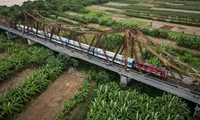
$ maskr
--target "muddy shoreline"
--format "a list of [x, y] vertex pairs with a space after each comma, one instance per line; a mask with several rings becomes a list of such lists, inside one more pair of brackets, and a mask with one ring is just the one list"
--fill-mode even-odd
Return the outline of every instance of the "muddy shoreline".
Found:
[[0, 6], [6, 5], [7, 6], [20, 5], [22, 5], [24, 1], [29, 1], [27, 0], [0, 0]]

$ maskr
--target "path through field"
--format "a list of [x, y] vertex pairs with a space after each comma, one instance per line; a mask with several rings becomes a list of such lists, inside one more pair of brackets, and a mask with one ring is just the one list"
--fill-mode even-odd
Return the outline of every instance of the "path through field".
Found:
[[196, 11], [188, 10], [176, 9], [162, 8], [155, 8], [157, 7], [153, 8], [155, 7], [152, 8], [150, 9], [159, 10], [171, 11], [180, 12], [191, 13], [195, 13], [200, 14], [200, 11]]
[[6, 53], [0, 53], [0, 59], [5, 58], [5, 57], [10, 56]]
[[76, 92], [81, 88], [83, 81], [84, 75], [72, 69], [71, 68], [68, 72], [64, 72], [52, 85], [50, 85], [48, 89], [34, 101], [33, 102], [18, 118], [15, 119], [18, 120], [55, 120], [59, 113], [60, 109], [62, 109], [64, 106], [64, 101], [65, 101], [73, 97]]
[[22, 81], [36, 70], [35, 68], [28, 68], [19, 73], [6, 80], [4, 81], [6, 82], [1, 83], [0, 86], [0, 94], [6, 91], [11, 89], [12, 88], [13, 88], [18, 84], [22, 82]]

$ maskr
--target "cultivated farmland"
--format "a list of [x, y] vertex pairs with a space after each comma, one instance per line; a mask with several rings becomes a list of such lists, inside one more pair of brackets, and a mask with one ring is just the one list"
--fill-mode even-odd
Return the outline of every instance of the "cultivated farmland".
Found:
[[[0, 3], [0, 120], [199, 120], [200, 118], [195, 113], [196, 101], [200, 100], [200, 16], [199, 1], [192, 0], [82, 0], [45, 0], [43, 1], [26, 1], [21, 4], [13, 6], [7, 3], [8, 6], [1, 6], [5, 3]], [[161, 85], [165, 84], [173, 87], [167, 91], [164, 86], [152, 87], [150, 79]], [[191, 100], [175, 94], [181, 91], [185, 91], [181, 93], [189, 93], [186, 96], [194, 95]], [[133, 71], [135, 79], [131, 78]], [[72, 54], [66, 54], [68, 50]], [[36, 42], [37, 39], [43, 42]], [[115, 69], [119, 69], [116, 73]]]

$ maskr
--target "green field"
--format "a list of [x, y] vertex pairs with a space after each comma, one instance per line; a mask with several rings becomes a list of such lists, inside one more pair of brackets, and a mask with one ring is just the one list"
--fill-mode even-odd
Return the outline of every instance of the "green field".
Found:
[[[40, 119], [44, 116], [58, 120], [154, 120], [199, 120], [199, 118], [193, 118], [194, 108], [195, 104], [188, 101], [145, 84], [138, 81], [132, 80], [125, 88], [119, 85], [120, 79], [120, 75], [96, 65], [58, 53], [38, 44], [28, 45], [26, 39], [20, 37], [12, 40], [8, 40], [4, 31], [0, 31], [0, 83], [1, 87], [5, 87], [7, 83], [14, 85], [2, 92], [0, 87], [0, 120], [12, 120], [16, 119], [20, 116], [27, 118], [33, 117]], [[161, 68], [157, 65], [162, 61], [152, 53], [156, 52], [162, 58], [166, 58], [165, 60], [190, 74], [192, 70], [187, 71], [177, 63], [168, 58], [157, 48], [150, 42], [143, 38], [133, 35], [138, 35], [142, 32], [148, 37], [155, 39], [155, 43], [162, 39], [163, 44], [159, 46], [174, 58], [192, 66], [199, 71], [200, 67], [200, 36], [197, 35], [160, 29], [159, 25], [153, 28], [149, 20], [163, 21], [165, 23], [171, 23], [200, 27], [200, 14], [196, 13], [188, 13], [172, 11], [152, 9], [150, 5], [155, 4], [154, 8], [162, 8], [200, 11], [199, 7], [200, 1], [178, 0], [81, 0], [48, 0], [44, 1], [30, 1], [24, 2], [22, 6], [11, 6], [13, 7], [0, 6], [0, 21], [9, 19], [13, 23], [23, 24], [23, 21], [17, 22], [22, 19], [21, 10], [33, 10], [53, 21], [58, 23], [54, 27], [61, 24], [70, 25], [67, 29], [69, 31], [58, 33], [63, 37], [74, 40], [76, 39], [82, 42], [90, 44], [94, 38], [100, 38], [93, 43], [98, 43], [95, 47], [109, 51], [116, 52], [118, 47], [122, 44], [127, 47], [132, 46], [131, 42], [124, 45], [123, 41], [131, 39], [136, 41], [136, 46], [132, 49], [134, 53], [133, 59], [150, 64], [156, 67], [167, 70], [169, 72], [172, 67], [167, 68], [165, 63]], [[180, 88], [185, 87], [192, 89], [199, 90], [197, 85], [189, 85], [179, 80], [173, 80]], [[21, 77], [21, 73], [31, 66], [34, 66], [34, 71]], [[155, 74], [149, 73], [136, 68], [143, 76], [155, 77]], [[50, 94], [41, 100], [41, 97], [51, 88], [53, 89]], [[138, 37], [138, 41], [144, 39], [143, 46], [139, 47], [139, 42], [131, 36]], [[20, 76], [22, 82], [12, 83], [12, 80]], [[41, 22], [45, 20], [37, 16], [36, 21]], [[86, 35], [80, 40], [77, 35]], [[129, 5], [120, 5], [120, 3], [125, 3]], [[136, 59], [143, 55], [143, 59]], [[172, 80], [167, 78], [166, 83]], [[81, 40], [87, 38], [87, 42]], [[124, 63], [124, 60], [116, 59]], [[125, 69], [122, 65], [120, 70]], [[53, 94], [57, 95], [52, 99]], [[38, 114], [31, 114], [31, 111]], [[126, 53], [130, 58], [130, 53]], [[156, 76], [156, 80], [160, 78], [160, 77]], [[34, 105], [36, 101], [38, 106]], [[60, 93], [55, 91], [60, 90]], [[173, 69], [177, 74], [179, 73]], [[139, 52], [140, 50], [145, 53]], [[124, 32], [118, 32], [127, 30]], [[29, 114], [23, 114], [28, 112]]]

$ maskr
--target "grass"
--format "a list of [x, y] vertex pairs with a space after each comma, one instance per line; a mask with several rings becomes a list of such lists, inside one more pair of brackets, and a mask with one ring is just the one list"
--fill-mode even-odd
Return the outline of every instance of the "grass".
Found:
[[99, 29], [107, 29], [109, 27], [101, 25], [100, 25]]
[[85, 36], [87, 40], [88, 43], [90, 44], [92, 42], [94, 35], [90, 34], [86, 34]]
[[[98, 15], [100, 16], [98, 17], [105, 18], [112, 18], [113, 15], [114, 17], [114, 13], [106, 14], [104, 14], [105, 10], [100, 9], [96, 8], [91, 8], [87, 7], [88, 10], [89, 8], [90, 12], [86, 14], [82, 14], [80, 15], [89, 16], [94, 16]], [[127, 16], [123, 17], [127, 19], [125, 20], [120, 21], [121, 23], [125, 23], [141, 26], [143, 26], [149, 23], [144, 21], [138, 20], [134, 20], [129, 18], [131, 17], [125, 17]], [[104, 29], [107, 27], [105, 26], [100, 26], [100, 28]], [[102, 13], [102, 16], [99, 15], [101, 15]]]
[[[176, 9], [185, 10], [189, 10], [200, 11], [200, 7], [199, 6], [189, 5], [184, 5], [186, 4], [182, 5], [171, 5], [161, 4], [158, 6], [157, 7], [161, 8], [165, 8]], [[199, 4], [200, 6], [200, 3], [198, 3]]]
[[167, 31], [170, 37], [171, 36], [176, 37], [180, 37], [182, 33], [180, 32], [171, 31], [167, 30], [163, 30], [166, 31]]
[[187, 13], [187, 16], [186, 14], [182, 12], [170, 11], [164, 10], [166, 11], [157, 10], [153, 10], [149, 8], [151, 7], [141, 6], [132, 5], [124, 6], [119, 6], [107, 4], [105, 4], [101, 6], [108, 7], [122, 10], [126, 10], [125, 11], [124, 13], [121, 13], [130, 17], [135, 17], [140, 18], [151, 19], [159, 21], [169, 22], [172, 23], [188, 25], [193, 26], [199, 26], [200, 20], [199, 14], [195, 13]]
[[120, 21], [121, 23], [132, 24], [140, 26], [143, 26], [149, 23], [147, 22], [133, 19], [128, 19]]
[[80, 13], [77, 15], [88, 17], [92, 16], [90, 17], [94, 16], [98, 16], [100, 18], [104, 18], [104, 19], [108, 18], [112, 18], [112, 15], [110, 14], [105, 14], [105, 11], [97, 8], [86, 7], [86, 9], [87, 9], [91, 12], [87, 13]]

